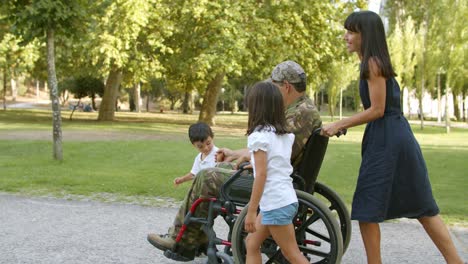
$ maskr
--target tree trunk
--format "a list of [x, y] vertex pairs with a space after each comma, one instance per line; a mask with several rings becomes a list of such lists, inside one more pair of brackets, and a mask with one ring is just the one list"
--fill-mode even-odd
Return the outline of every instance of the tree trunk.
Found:
[[101, 121], [112, 121], [114, 118], [116, 108], [116, 104], [118, 89], [122, 80], [122, 70], [115, 66], [114, 65], [111, 69], [105, 86], [104, 93], [99, 109], [98, 120]]
[[138, 113], [142, 112], [141, 111], [141, 95], [140, 97], [141, 91], [141, 86], [139, 81], [138, 83], [134, 85], [134, 90], [133, 88], [134, 96], [133, 96], [135, 107], [135, 111]]
[[461, 120], [461, 117], [459, 108], [460, 104], [459, 106], [459, 101], [457, 99], [458, 95], [457, 97], [454, 93], [452, 99], [453, 100], [454, 110], [454, 115], [457, 121]]
[[182, 107], [183, 111], [184, 114], [188, 114], [189, 112], [189, 108], [190, 92], [187, 90], [189, 89], [186, 89], [184, 95], [184, 99], [182, 103]]
[[149, 92], [146, 97], [146, 112], [150, 113], [148, 112], [150, 112], [149, 105], [151, 96]]
[[445, 117], [446, 133], [449, 134], [450, 132], [450, 120], [449, 107], [448, 105], [449, 101], [448, 97], [449, 97], [450, 88], [449, 88], [447, 84], [446, 88], [445, 107]]
[[96, 99], [95, 101], [96, 97], [94, 93], [91, 97], [92, 107], [94, 111], [97, 110], [96, 103]]
[[467, 119], [466, 116], [467, 112], [466, 105], [466, 94], [464, 90], [462, 93], [462, 101], [463, 117], [463, 121], [464, 123]]
[[55, 50], [54, 44], [55, 38], [53, 29], [47, 29], [47, 61], [48, 81], [48, 85], [50, 89], [50, 97], [52, 102], [53, 120], [53, 153], [54, 159], [59, 160], [63, 160], [62, 143], [61, 118], [61, 111], [59, 101], [56, 72], [55, 67]]
[[323, 83], [320, 90], [321, 97], [319, 109], [319, 111], [323, 110], [321, 109], [324, 103], [324, 91], [325, 89]]
[[7, 71], [5, 67], [3, 74], [3, 109], [6, 110], [6, 94], [7, 80], [6, 82], [7, 78]]
[[[422, 93], [419, 97], [419, 111], [420, 125], [420, 129], [423, 130], [424, 128], [424, 120], [423, 103], [423, 97]], [[422, 88], [422, 91], [424, 91], [424, 88]]]
[[328, 100], [328, 109], [332, 123], [335, 119], [335, 108], [330, 100]]
[[214, 119], [216, 111], [216, 107], [218, 96], [221, 90], [222, 83], [224, 79], [225, 73], [218, 73], [214, 79], [208, 84], [207, 89], [204, 95], [203, 102], [200, 111], [199, 117], [199, 121], [205, 122], [211, 126], [216, 124]]
[[422, 67], [422, 71], [421, 90], [419, 96], [419, 111], [420, 125], [420, 129], [423, 130], [424, 128], [424, 120], [423, 103], [423, 99], [425, 88], [425, 78], [424, 65], [425, 61], [424, 56], [423, 54]]
[[38, 79], [37, 81], [36, 79], [36, 85], [35, 89], [36, 93], [36, 101], [38, 102], [40, 98], [39, 83]]
[[342, 120], [342, 116], [343, 100], [343, 90], [341, 86], [340, 89], [340, 102], [339, 115], [339, 119]]
[[13, 73], [10, 80], [11, 91], [12, 99], [13, 102], [17, 101], [16, 100], [18, 91], [17, 88], [17, 81], [15, 79]]
[[79, 106], [81, 103], [81, 98], [79, 98], [79, 100], [76, 105], [73, 106], [73, 109], [70, 115], [69, 120], [72, 121], [72, 117], [75, 111]]
[[441, 106], [441, 85], [440, 74], [438, 74], [437, 77], [437, 97], [438, 105], [437, 122], [440, 123], [441, 123], [441, 115], [442, 111]]
[[408, 120], [412, 119], [411, 118], [411, 107], [410, 98], [411, 100], [410, 90], [408, 86], [407, 89], [407, 97], [408, 113]]

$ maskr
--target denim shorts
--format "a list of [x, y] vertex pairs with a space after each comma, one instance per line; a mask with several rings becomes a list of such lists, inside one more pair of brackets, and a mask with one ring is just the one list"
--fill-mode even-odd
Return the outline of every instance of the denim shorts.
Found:
[[263, 224], [261, 225], [285, 225], [292, 224], [292, 221], [297, 212], [298, 208], [298, 203], [296, 202], [291, 204], [290, 204], [280, 208], [268, 211], [261, 211], [262, 219], [261, 223]]

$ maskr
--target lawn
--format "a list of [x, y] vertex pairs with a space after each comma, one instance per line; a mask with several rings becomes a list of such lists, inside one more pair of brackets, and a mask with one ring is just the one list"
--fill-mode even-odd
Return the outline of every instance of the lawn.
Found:
[[[186, 134], [188, 125], [196, 121], [197, 115], [186, 115], [175, 113], [153, 114], [117, 113], [115, 122], [96, 122], [96, 113], [75, 113], [73, 122], [68, 120], [69, 112], [63, 112], [63, 146], [64, 160], [59, 162], [52, 159], [52, 141], [46, 138], [33, 140], [23, 137], [5, 139], [2, 135], [23, 132], [48, 135], [51, 128], [51, 115], [48, 111], [32, 110], [9, 110], [0, 112], [0, 191], [33, 195], [47, 195], [60, 196], [75, 195], [89, 197], [111, 195], [125, 199], [125, 197], [161, 197], [181, 200], [190, 184], [175, 188], [172, 183], [173, 178], [184, 174], [190, 170], [196, 151], [190, 144]], [[468, 226], [468, 205], [466, 197], [467, 183], [466, 179], [468, 148], [468, 130], [453, 129], [449, 135], [445, 134], [443, 128], [427, 127], [422, 131], [415, 125], [415, 134], [421, 145], [427, 164], [435, 197], [441, 209], [441, 215], [451, 223], [461, 223]], [[331, 139], [323, 165], [318, 179], [331, 187], [350, 205], [356, 182], [360, 160], [360, 142], [363, 131], [362, 126], [350, 130], [346, 136]], [[213, 127], [215, 134], [215, 144], [220, 147], [239, 148], [244, 147], [246, 141], [245, 134], [246, 114], [231, 115], [226, 113], [216, 117], [217, 125]], [[86, 138], [69, 140], [66, 135], [70, 133], [78, 133], [86, 131]], [[92, 136], [111, 132], [128, 137], [105, 138]]]

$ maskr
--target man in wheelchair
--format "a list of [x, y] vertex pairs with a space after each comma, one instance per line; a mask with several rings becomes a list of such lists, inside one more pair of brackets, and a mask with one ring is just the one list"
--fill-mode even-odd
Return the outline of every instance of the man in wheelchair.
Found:
[[[302, 159], [302, 152], [309, 137], [315, 129], [320, 127], [322, 123], [318, 111], [311, 99], [306, 96], [306, 74], [301, 66], [293, 61], [284, 61], [279, 64], [273, 69], [270, 80], [272, 82], [278, 86], [282, 94], [286, 110], [285, 113], [288, 130], [295, 135], [291, 158], [291, 163], [296, 171]], [[184, 222], [184, 219], [194, 201], [200, 198], [218, 197], [221, 186], [237, 171], [233, 168], [225, 167], [226, 163], [222, 162], [216, 167], [202, 170], [198, 173], [180, 208], [168, 233], [164, 235], [152, 234], [148, 234], [147, 238], [150, 244], [163, 251], [172, 250], [175, 245], [175, 240]], [[188, 258], [192, 258], [205, 250], [208, 239], [204, 232], [195, 224], [191, 224], [186, 230], [178, 245], [179, 252], [188, 252]], [[224, 156], [224, 161], [231, 161], [236, 160], [238, 164], [249, 159], [250, 155], [248, 149], [234, 150], [225, 149], [220, 149], [220, 154]], [[198, 208], [195, 216], [206, 216], [208, 209], [207, 204], [201, 204]]]

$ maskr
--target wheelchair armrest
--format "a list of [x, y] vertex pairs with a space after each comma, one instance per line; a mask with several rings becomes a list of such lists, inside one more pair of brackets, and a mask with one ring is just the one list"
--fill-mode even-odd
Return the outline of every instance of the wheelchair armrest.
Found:
[[252, 164], [249, 162], [244, 162], [240, 164], [238, 169], [242, 171], [241, 172], [245, 170], [250, 170], [251, 172], [252, 168], [244, 168], [247, 166]]
[[[251, 164], [248, 162], [246, 162], [239, 165], [239, 169], [223, 184], [220, 190], [220, 196], [223, 201], [231, 201], [233, 197], [229, 196], [228, 191], [231, 187], [231, 186], [235, 186], [235, 188], [240, 188], [238, 187], [244, 188], [245, 186], [246, 191], [250, 192], [249, 187], [251, 190], [251, 186], [246, 186], [249, 185], [254, 181], [248, 180], [242, 180], [244, 179], [239, 180], [240, 177], [247, 177], [243, 175], [246, 171], [251, 173], [254, 170], [251, 168], [246, 168], [246, 166]], [[250, 196], [245, 199], [250, 199]], [[237, 201], [232, 201], [235, 202], [239, 202]], [[243, 200], [246, 198], [242, 199]]]

